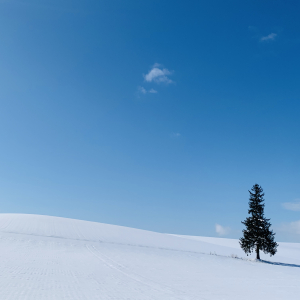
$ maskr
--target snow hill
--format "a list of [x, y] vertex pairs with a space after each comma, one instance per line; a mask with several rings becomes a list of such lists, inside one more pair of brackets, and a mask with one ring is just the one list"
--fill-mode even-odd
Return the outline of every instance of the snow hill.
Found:
[[183, 236], [164, 234], [112, 225], [48, 216], [13, 214], [0, 214], [0, 300], [7, 300], [74, 300], [78, 299], [91, 300], [99, 299], [104, 300], [164, 300], [175, 299], [179, 300], [262, 299], [299, 299], [300, 289], [300, 244], [292, 243], [280, 243], [278, 254], [273, 258], [262, 256], [265, 262], [235, 258], [231, 256], [245, 257], [236, 240], [215, 238]]

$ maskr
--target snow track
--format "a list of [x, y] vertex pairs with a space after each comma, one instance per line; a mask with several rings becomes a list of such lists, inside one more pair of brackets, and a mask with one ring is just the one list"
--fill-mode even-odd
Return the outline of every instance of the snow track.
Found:
[[[0, 282], [1, 300], [83, 300], [109, 300], [188, 300], [201, 299], [205, 300], [218, 299], [298, 299], [300, 290], [299, 284], [300, 276], [299, 258], [300, 254], [300, 244], [281, 243], [279, 248], [280, 252], [273, 260], [288, 264], [293, 264], [294, 267], [262, 263], [230, 258], [231, 254], [243, 255], [235, 240], [198, 237], [176, 236], [98, 223], [53, 217], [32, 215], [0, 214]], [[213, 252], [219, 255], [208, 255]], [[267, 256], [263, 259], [270, 260]]]
[[[88, 250], [99, 259], [107, 266], [113, 270], [121, 274], [121, 278], [125, 276], [130, 280], [136, 282], [137, 287], [140, 285], [151, 290], [147, 292], [147, 295], [152, 295], [154, 291], [159, 293], [164, 294], [164, 299], [195, 299], [186, 296], [186, 293], [168, 286], [160, 284], [160, 283], [148, 278], [137, 274], [133, 272], [127, 267], [118, 263], [112, 259], [102, 253], [101, 250], [97, 250], [95, 246], [87, 246]], [[120, 279], [119, 282], [124, 280]]]

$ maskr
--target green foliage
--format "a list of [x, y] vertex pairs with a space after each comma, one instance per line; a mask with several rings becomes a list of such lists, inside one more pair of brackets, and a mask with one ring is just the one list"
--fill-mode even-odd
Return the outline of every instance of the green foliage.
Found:
[[242, 223], [247, 227], [243, 231], [243, 236], [240, 240], [240, 246], [248, 256], [255, 248], [257, 255], [257, 259], [260, 259], [259, 252], [261, 249], [265, 254], [269, 253], [271, 256], [276, 254], [278, 245], [274, 239], [275, 234], [270, 228], [271, 224], [269, 219], [264, 218], [264, 196], [263, 189], [256, 183], [249, 192], [250, 193], [248, 214], [251, 215], [245, 219]]

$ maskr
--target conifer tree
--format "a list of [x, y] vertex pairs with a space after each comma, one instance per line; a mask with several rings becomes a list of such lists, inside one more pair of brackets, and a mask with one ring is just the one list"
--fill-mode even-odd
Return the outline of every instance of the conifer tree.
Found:
[[256, 252], [256, 259], [260, 259], [260, 255], [259, 251], [262, 250], [265, 254], [269, 253], [271, 256], [276, 254], [278, 245], [274, 239], [275, 234], [270, 228], [271, 224], [269, 219], [264, 218], [264, 196], [263, 189], [256, 183], [249, 192], [250, 193], [248, 214], [250, 214], [250, 216], [246, 218], [247, 219], [241, 223], [247, 227], [243, 231], [243, 236], [239, 242], [241, 247], [247, 255], [251, 253], [254, 249]]

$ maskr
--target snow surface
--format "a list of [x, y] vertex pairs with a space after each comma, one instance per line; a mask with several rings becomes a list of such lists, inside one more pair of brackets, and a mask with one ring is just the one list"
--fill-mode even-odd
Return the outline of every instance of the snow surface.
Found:
[[215, 238], [184, 236], [164, 234], [112, 225], [48, 216], [13, 214], [0, 214], [0, 299], [7, 300], [36, 300], [53, 299], [51, 300], [76, 299], [94, 300], [98, 299], [143, 300], [159, 300], [180, 299], [184, 300], [207, 299], [219, 300], [224, 299], [299, 299], [300, 289], [300, 243], [280, 243], [278, 254], [273, 258], [262, 256], [263, 262], [233, 258], [231, 256], [245, 257], [238, 244], [238, 240]]

